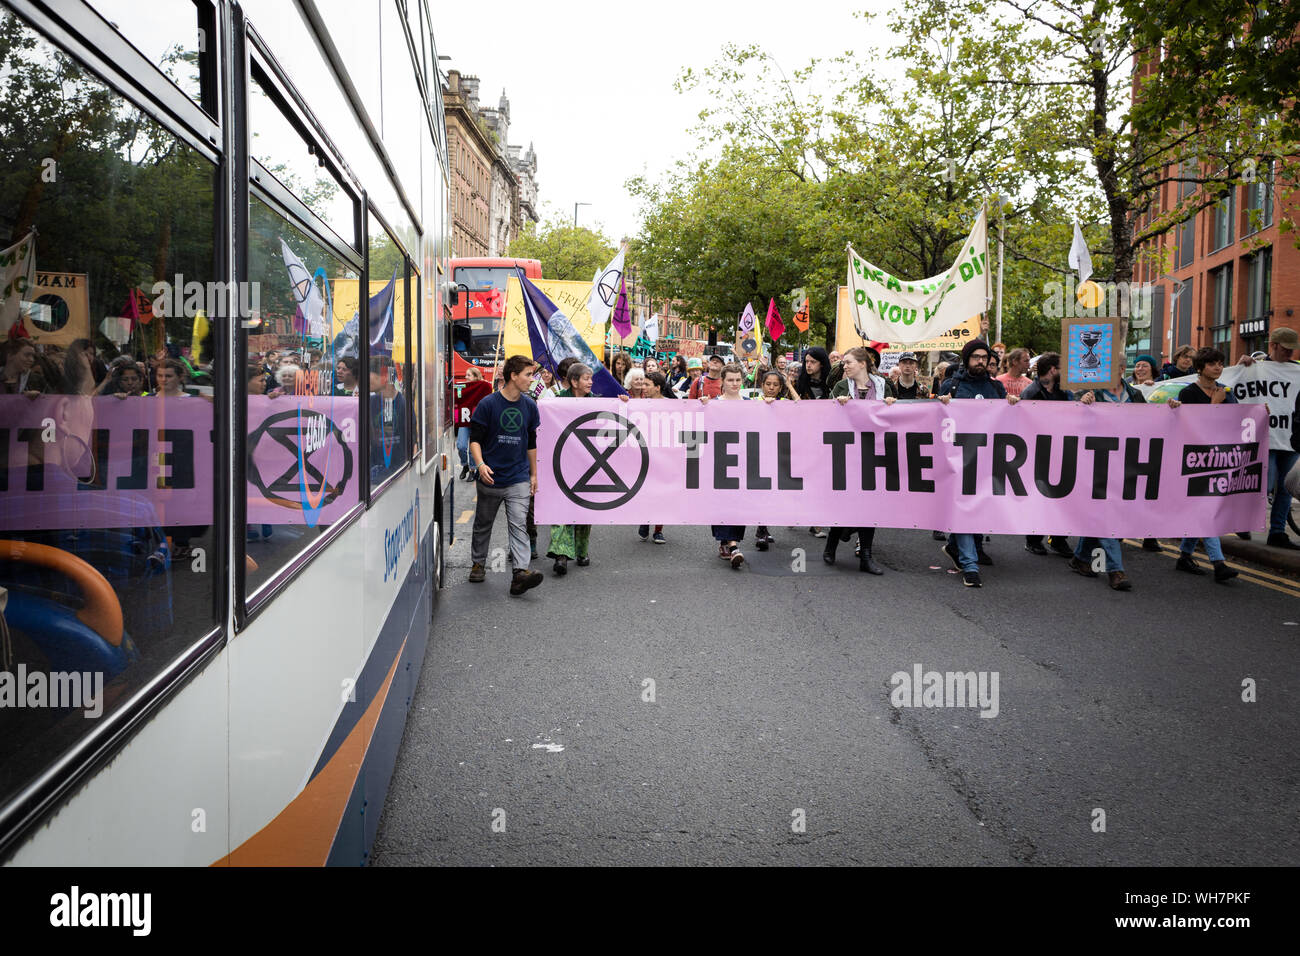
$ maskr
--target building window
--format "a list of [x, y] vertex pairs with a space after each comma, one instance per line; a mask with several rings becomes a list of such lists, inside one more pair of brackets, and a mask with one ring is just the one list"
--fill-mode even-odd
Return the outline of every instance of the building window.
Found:
[[1273, 224], [1274, 218], [1274, 198], [1273, 165], [1271, 162], [1256, 171], [1256, 180], [1246, 185], [1246, 205], [1243, 235], [1248, 235]]
[[1192, 265], [1195, 255], [1195, 228], [1196, 216], [1192, 215], [1183, 223], [1177, 227], [1177, 253], [1176, 268], [1183, 268]]
[[1247, 313], [1245, 320], [1265, 320], [1271, 308], [1271, 289], [1272, 251], [1270, 247], [1261, 250], [1249, 258], [1248, 265]]
[[1234, 187], [1213, 209], [1212, 222], [1213, 232], [1211, 250], [1216, 251], [1230, 245], [1234, 239], [1234, 224], [1236, 205], [1235, 201], [1236, 191]]
[[1231, 362], [1232, 322], [1232, 266], [1228, 264], [1211, 272], [1213, 301], [1211, 320], [1212, 344], [1223, 351]]

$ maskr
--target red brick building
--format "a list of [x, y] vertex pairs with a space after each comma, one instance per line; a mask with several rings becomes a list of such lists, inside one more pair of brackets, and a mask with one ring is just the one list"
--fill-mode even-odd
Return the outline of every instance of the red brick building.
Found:
[[[1219, 347], [1233, 364], [1244, 353], [1266, 350], [1270, 329], [1284, 326], [1300, 330], [1300, 253], [1293, 234], [1278, 233], [1283, 211], [1281, 194], [1290, 190], [1275, 181], [1276, 165], [1261, 164], [1254, 170], [1254, 181], [1234, 188], [1226, 198], [1152, 241], [1156, 250], [1167, 254], [1168, 273], [1163, 276], [1155, 263], [1140, 256], [1133, 277], [1134, 281], [1156, 284], [1151, 329], [1140, 331], [1144, 338], [1129, 347], [1130, 358], [1146, 351], [1167, 362], [1175, 349], [1184, 344]], [[1139, 227], [1191, 196], [1197, 184], [1172, 182], [1160, 187], [1158, 209], [1139, 219]], [[1298, 204], [1288, 200], [1286, 209], [1293, 218]]]

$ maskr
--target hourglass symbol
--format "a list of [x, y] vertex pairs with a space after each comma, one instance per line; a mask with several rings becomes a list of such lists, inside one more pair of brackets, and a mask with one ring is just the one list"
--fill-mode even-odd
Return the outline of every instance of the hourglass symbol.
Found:
[[1093, 350], [1102, 338], [1102, 331], [1098, 329], [1087, 329], [1080, 332], [1080, 340], [1086, 348], [1086, 353], [1080, 358], [1079, 368], [1086, 370], [1098, 369], [1101, 365], [1101, 360]]

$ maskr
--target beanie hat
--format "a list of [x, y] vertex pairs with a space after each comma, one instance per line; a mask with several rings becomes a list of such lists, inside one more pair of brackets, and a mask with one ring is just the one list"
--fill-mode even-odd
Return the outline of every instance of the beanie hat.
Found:
[[991, 354], [991, 350], [989, 346], [985, 341], [978, 339], [974, 339], [966, 344], [963, 348], [961, 354], [961, 361], [964, 366], [969, 366], [970, 355], [977, 350], [983, 350], [987, 353]]
[[1138, 362], [1144, 361], [1148, 362], [1154, 372], [1159, 371], [1160, 366], [1157, 360], [1152, 356], [1148, 354], [1141, 354], [1136, 357], [1134, 365]]

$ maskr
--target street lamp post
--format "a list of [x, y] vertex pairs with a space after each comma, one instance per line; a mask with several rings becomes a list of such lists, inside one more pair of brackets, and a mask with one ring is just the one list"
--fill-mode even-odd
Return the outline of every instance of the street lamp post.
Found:
[[588, 206], [592, 205], [591, 203], [581, 202], [575, 202], [574, 207], [574, 229], [576, 230], [577, 227], [578, 211], [579, 206]]

